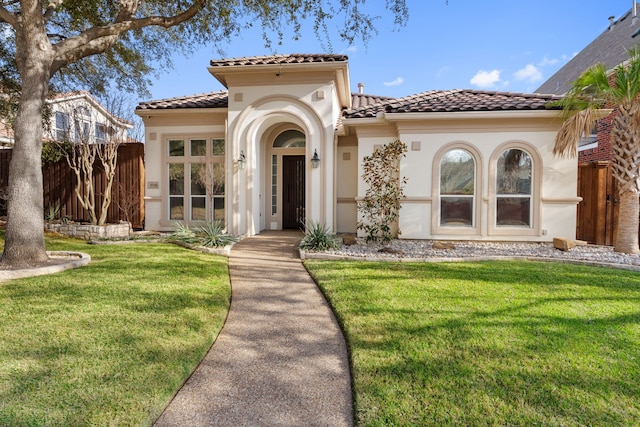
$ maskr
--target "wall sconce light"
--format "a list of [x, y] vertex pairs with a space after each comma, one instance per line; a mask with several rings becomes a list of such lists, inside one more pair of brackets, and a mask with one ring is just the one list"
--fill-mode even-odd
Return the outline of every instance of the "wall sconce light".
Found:
[[318, 155], [317, 150], [314, 150], [314, 153], [311, 159], [311, 163], [313, 168], [318, 168], [320, 164], [320, 159]]
[[239, 170], [243, 170], [245, 168], [246, 162], [246, 157], [243, 151], [244, 150], [241, 150], [240, 155], [237, 161]]

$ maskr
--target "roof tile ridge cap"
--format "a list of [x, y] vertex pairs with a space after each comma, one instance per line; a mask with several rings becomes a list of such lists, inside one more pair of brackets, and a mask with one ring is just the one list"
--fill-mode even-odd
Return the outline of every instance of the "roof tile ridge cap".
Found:
[[378, 99], [377, 103], [378, 102], [382, 102], [386, 100], [396, 100], [400, 98], [383, 95], [366, 94], [357, 92], [351, 92], [352, 96], [362, 97]]
[[272, 55], [258, 55], [240, 56], [227, 58], [211, 59], [209, 63], [225, 63], [236, 62], [242, 60], [261, 59], [279, 57], [284, 56], [288, 56], [284, 54], [274, 54]]
[[352, 96], [359, 96], [373, 98], [385, 98], [383, 99], [376, 99], [376, 101], [369, 104], [363, 105], [353, 108], [345, 109], [344, 112], [351, 113], [380, 107], [390, 103], [398, 99], [398, 98], [370, 95], [356, 93], [352, 93]]
[[182, 100], [214, 95], [218, 94], [219, 95], [224, 94], [228, 95], [228, 91], [220, 90], [216, 91], [194, 94], [186, 95], [182, 95], [174, 97], [163, 98], [154, 100], [142, 101], [141, 104], [146, 103], [144, 104], [152, 103]]
[[431, 100], [446, 97], [452, 94], [458, 93], [462, 90], [458, 89], [442, 90], [436, 89], [406, 96], [401, 98], [397, 98], [398, 104], [402, 103], [420, 99], [425, 100]]

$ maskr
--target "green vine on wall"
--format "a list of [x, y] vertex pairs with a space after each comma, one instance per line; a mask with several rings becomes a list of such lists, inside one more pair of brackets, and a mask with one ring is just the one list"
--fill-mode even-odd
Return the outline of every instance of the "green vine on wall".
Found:
[[403, 142], [398, 140], [375, 149], [372, 155], [363, 157], [363, 172], [362, 177], [368, 187], [363, 200], [358, 203], [358, 209], [361, 215], [361, 219], [357, 225], [358, 230], [363, 230], [366, 234], [366, 242], [388, 242], [399, 234], [397, 223], [401, 206], [401, 202], [404, 197], [403, 189], [407, 181], [406, 177], [400, 177], [400, 162], [402, 158], [406, 157], [407, 147]]

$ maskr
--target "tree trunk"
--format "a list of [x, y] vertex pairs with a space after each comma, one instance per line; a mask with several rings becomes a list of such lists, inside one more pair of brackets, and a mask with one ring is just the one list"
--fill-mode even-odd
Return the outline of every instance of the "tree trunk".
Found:
[[640, 148], [638, 144], [638, 130], [634, 126], [634, 116], [640, 112], [634, 103], [622, 102], [618, 107], [618, 113], [613, 121], [611, 133], [611, 144], [614, 156], [613, 169], [613, 174], [618, 183], [620, 195], [620, 203], [617, 224], [616, 242], [613, 249], [617, 252], [628, 253], [636, 253], [640, 252], [638, 240], [639, 224], [639, 192], [638, 183], [640, 160]]
[[639, 243], [639, 217], [640, 213], [639, 194], [633, 191], [627, 191], [620, 194], [619, 203], [619, 209], [618, 224], [614, 249], [617, 252], [635, 254], [640, 252]]
[[53, 54], [41, 21], [28, 19], [25, 12], [22, 31], [16, 31], [17, 54], [16, 60], [22, 81], [22, 92], [15, 121], [15, 142], [9, 169], [7, 223], [4, 251], [1, 262], [3, 268], [15, 268], [35, 266], [48, 260], [44, 244], [43, 181], [41, 163], [43, 128], [42, 112], [45, 104], [50, 76], [50, 67]]

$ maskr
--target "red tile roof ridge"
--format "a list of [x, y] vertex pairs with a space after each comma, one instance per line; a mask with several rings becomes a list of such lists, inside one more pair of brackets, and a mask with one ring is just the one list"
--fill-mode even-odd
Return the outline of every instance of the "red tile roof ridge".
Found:
[[561, 96], [531, 93], [531, 94], [470, 89], [452, 89], [450, 90], [433, 90], [415, 94], [404, 97], [362, 105], [356, 105], [351, 109], [344, 112], [346, 118], [356, 118], [375, 117], [380, 113], [422, 113], [445, 112], [482, 111], [531, 110], [549, 109], [549, 102], [560, 100]]
[[166, 109], [189, 108], [216, 108], [225, 107], [228, 100], [228, 92], [224, 90], [215, 91], [190, 95], [183, 95], [175, 97], [140, 102], [136, 108], [137, 109]]
[[279, 54], [241, 57], [210, 60], [210, 66], [215, 67], [254, 65], [274, 65], [283, 64], [306, 63], [339, 62], [343, 62], [348, 60], [348, 56], [343, 54], [312, 54], [295, 53], [291, 54]]
[[187, 99], [192, 99], [212, 96], [213, 95], [227, 95], [229, 91], [221, 90], [216, 91], [205, 92], [187, 95], [183, 95], [152, 100], [141, 102], [143, 103], [156, 102], [171, 101]]

